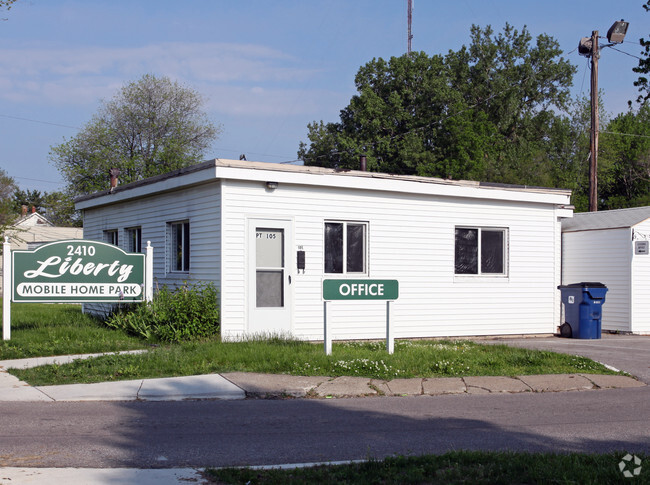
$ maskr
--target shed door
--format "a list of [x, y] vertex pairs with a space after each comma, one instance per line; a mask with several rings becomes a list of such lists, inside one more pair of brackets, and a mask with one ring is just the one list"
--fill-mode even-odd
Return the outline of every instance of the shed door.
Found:
[[268, 334], [289, 333], [291, 329], [291, 282], [289, 248], [291, 237], [291, 221], [263, 220], [249, 220], [248, 271], [248, 333]]

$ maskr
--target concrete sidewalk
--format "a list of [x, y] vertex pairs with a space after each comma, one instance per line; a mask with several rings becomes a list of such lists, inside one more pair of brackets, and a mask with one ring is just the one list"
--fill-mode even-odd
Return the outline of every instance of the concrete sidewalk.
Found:
[[281, 398], [285, 397], [336, 398], [370, 396], [412, 396], [454, 394], [472, 394], [575, 391], [615, 388], [640, 387], [646, 384], [629, 377], [591, 374], [543, 375], [504, 377], [422, 378], [383, 380], [355, 377], [312, 377], [247, 373], [242, 372], [153, 379], [143, 379], [92, 384], [77, 384], [50, 386], [30, 386], [7, 372], [10, 368], [28, 368], [53, 363], [61, 363], [92, 357], [98, 354], [5, 361], [0, 361], [0, 401], [165, 401], [211, 399], [232, 400], [250, 398]]
[[18, 484], [41, 485], [48, 485], [62, 483], [69, 485], [130, 485], [134, 484], [143, 485], [170, 485], [186, 483], [201, 484], [212, 483], [203, 478], [202, 470], [189, 468], [153, 469], [129, 469], [123, 468], [103, 469], [81, 468], [27, 468], [5, 467], [0, 469], [0, 485]]

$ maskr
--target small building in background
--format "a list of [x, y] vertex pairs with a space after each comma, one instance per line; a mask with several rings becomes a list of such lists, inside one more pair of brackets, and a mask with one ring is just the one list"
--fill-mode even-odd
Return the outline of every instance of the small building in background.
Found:
[[[560, 313], [561, 217], [571, 217], [570, 191], [566, 190], [351, 171], [292, 165], [218, 159], [76, 199], [76, 208], [83, 212], [85, 238], [115, 244], [128, 252], [142, 251], [148, 240], [154, 248], [154, 286], [178, 286], [187, 282], [213, 282], [219, 290], [223, 340], [259, 335], [288, 335], [307, 340], [323, 340], [323, 312], [322, 285], [324, 279], [390, 279], [399, 281], [399, 297], [393, 304], [394, 333], [397, 338], [493, 335], [550, 334], [557, 331]], [[386, 305], [382, 301], [334, 301], [327, 312], [333, 339], [370, 339], [385, 337]]]
[[[32, 250], [44, 244], [55, 241], [70, 239], [83, 239], [83, 229], [74, 227], [60, 227], [53, 224], [45, 217], [38, 213], [33, 207], [30, 213], [24, 205], [21, 217], [7, 230], [7, 234], [12, 250]], [[3, 273], [2, 260], [0, 260], [0, 275]], [[0, 277], [0, 295], [2, 291], [2, 280]]]
[[602, 312], [602, 330], [628, 332], [640, 334], [650, 334], [650, 206], [626, 209], [581, 213], [575, 214], [573, 218], [562, 220], [562, 284], [586, 282], [597, 282], [605, 284], [608, 288], [606, 299]]

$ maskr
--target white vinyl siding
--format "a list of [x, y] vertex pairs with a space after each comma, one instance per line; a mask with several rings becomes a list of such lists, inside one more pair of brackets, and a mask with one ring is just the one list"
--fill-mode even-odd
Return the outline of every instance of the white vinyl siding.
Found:
[[[453, 182], [391, 176], [384, 174], [339, 174], [316, 167], [292, 167], [218, 160], [193, 170], [78, 202], [84, 212], [85, 237], [102, 240], [103, 230], [141, 227], [143, 244], [150, 240], [154, 250], [154, 274], [157, 286], [175, 286], [185, 281], [212, 281], [218, 286], [221, 303], [222, 336], [226, 339], [242, 338], [251, 322], [247, 320], [255, 302], [249, 288], [255, 269], [248, 256], [256, 232], [250, 230], [252, 221], [261, 221], [268, 228], [286, 227], [288, 303], [291, 313], [291, 331], [295, 337], [313, 340], [323, 339], [322, 281], [326, 276], [324, 230], [326, 222], [362, 222], [365, 226], [365, 271], [361, 277], [399, 280], [400, 296], [392, 305], [395, 334], [397, 338], [549, 333], [556, 331], [559, 263], [558, 204], [568, 204], [569, 192], [483, 186], [473, 182]], [[457, 227], [506, 228], [507, 254], [504, 274], [464, 277], [455, 274], [455, 231]], [[344, 301], [329, 304], [329, 319], [334, 339], [384, 338], [386, 303], [379, 301]], [[191, 264], [189, 273], [167, 273], [167, 222], [189, 221], [191, 240]], [[305, 270], [295, 271], [297, 251], [304, 252]], [[272, 192], [265, 187], [268, 179], [279, 182]]]
[[[630, 252], [632, 260], [631, 271], [631, 296], [632, 318], [630, 324], [630, 330], [635, 333], [646, 334], [650, 334], [650, 255], [634, 254], [634, 242], [631, 242]], [[639, 240], [646, 240], [650, 239], [650, 219], [640, 223], [634, 227], [635, 238]]]
[[[224, 181], [222, 185], [223, 203], [223, 276], [222, 295], [225, 336], [234, 338], [242, 335], [246, 327], [246, 267], [244, 254], [246, 249], [245, 221], [250, 218], [291, 219], [294, 225], [293, 251], [288, 257], [295, 259], [297, 246], [305, 251], [306, 271], [293, 276], [293, 327], [297, 338], [321, 339], [323, 334], [322, 281], [324, 274], [324, 247], [323, 228], [326, 221], [368, 221], [368, 277], [400, 280], [400, 298], [393, 304], [396, 337], [452, 336], [537, 333], [555, 332], [556, 240], [556, 218], [554, 205], [490, 200], [478, 201], [466, 198], [312, 186], [304, 187], [283, 183], [270, 194], [260, 182]], [[455, 227], [508, 227], [509, 252], [508, 277], [456, 278], [454, 271], [454, 247]], [[380, 338], [385, 335], [385, 304], [378, 302], [337, 302], [330, 307], [334, 339]]]
[[[219, 286], [221, 269], [220, 260], [220, 246], [221, 242], [220, 225], [220, 183], [216, 182], [188, 188], [182, 191], [167, 192], [159, 195], [128, 200], [111, 205], [107, 205], [84, 211], [84, 237], [93, 240], [101, 240], [105, 229], [117, 227], [124, 229], [140, 227], [144, 246], [149, 240], [154, 250], [154, 287], [165, 285], [173, 287], [185, 281], [205, 281], [212, 282]], [[192, 249], [191, 254], [191, 268], [189, 273], [171, 273], [167, 271], [167, 223], [172, 221], [189, 221], [191, 226]]]
[[592, 230], [573, 232], [565, 232], [562, 236], [562, 284], [570, 284], [584, 282], [597, 282], [605, 284], [608, 288], [605, 302], [603, 306], [601, 326], [603, 330], [629, 331], [630, 314], [630, 296], [631, 230], [627, 228], [613, 229]]

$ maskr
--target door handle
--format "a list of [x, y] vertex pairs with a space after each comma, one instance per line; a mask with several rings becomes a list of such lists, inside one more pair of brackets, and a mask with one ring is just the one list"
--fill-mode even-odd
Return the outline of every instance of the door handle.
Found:
[[292, 275], [288, 275], [288, 281], [290, 285], [292, 281], [291, 276]]

